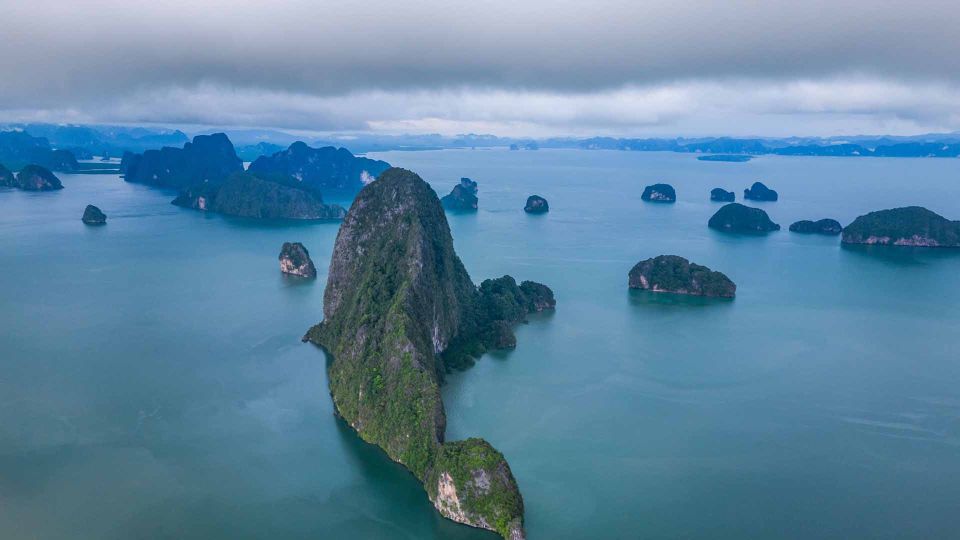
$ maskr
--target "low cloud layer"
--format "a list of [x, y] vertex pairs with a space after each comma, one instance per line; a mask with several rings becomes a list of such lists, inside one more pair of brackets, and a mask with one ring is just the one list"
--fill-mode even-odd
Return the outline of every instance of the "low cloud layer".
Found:
[[368, 2], [364, 3], [207, 1], [62, 3], [0, 0], [3, 52], [0, 59], [0, 120], [139, 122], [275, 127], [321, 131], [484, 132], [513, 135], [596, 134], [794, 134], [876, 132], [900, 133], [960, 129], [960, 32], [960, 5], [955, 2], [729, 2], [710, 6], [700, 2]]

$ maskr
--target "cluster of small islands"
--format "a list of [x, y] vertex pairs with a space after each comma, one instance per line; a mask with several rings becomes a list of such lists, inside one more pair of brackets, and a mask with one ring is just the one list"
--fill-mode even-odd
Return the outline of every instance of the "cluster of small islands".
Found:
[[[418, 478], [439, 513], [454, 521], [490, 530], [512, 540], [524, 539], [524, 503], [517, 484], [505, 457], [483, 438], [450, 441], [445, 438], [446, 418], [440, 390], [447, 373], [468, 367], [487, 350], [515, 347], [513, 327], [531, 314], [556, 308], [554, 292], [545, 284], [502, 276], [475, 284], [456, 253], [445, 212], [476, 212], [479, 207], [479, 183], [464, 177], [442, 199], [416, 173], [334, 147], [313, 148], [302, 142], [257, 158], [246, 169], [226, 134], [198, 135], [182, 146], [124, 153], [119, 169], [125, 181], [177, 191], [171, 204], [196, 210], [260, 219], [342, 220], [336, 239], [324, 295], [323, 321], [308, 330], [303, 339], [324, 348], [332, 358], [328, 365], [329, 386], [337, 414], [366, 441], [376, 445]], [[919, 206], [875, 211], [859, 217], [845, 227], [832, 218], [794, 222], [788, 229], [796, 233], [838, 235], [844, 244], [960, 248], [960, 224]], [[724, 274], [675, 255], [662, 255], [638, 262], [627, 274], [627, 288], [656, 292], [726, 298], [735, 297], [737, 285]], [[764, 210], [736, 202], [736, 193], [717, 187], [709, 193], [710, 200], [722, 204], [706, 225], [723, 233], [766, 234], [781, 229]], [[49, 167], [74, 171], [71, 160], [49, 148], [29, 155], [42, 163], [24, 163], [16, 175], [0, 164], [0, 186], [32, 191], [51, 191], [65, 188]], [[283, 243], [279, 257], [281, 273], [308, 279], [316, 278], [317, 270], [306, 247], [298, 242]], [[657, 205], [677, 202], [676, 189], [667, 183], [645, 186], [640, 199]], [[743, 200], [773, 202], [780, 195], [759, 181], [744, 190]], [[530, 194], [522, 209], [530, 215], [550, 212], [547, 198]], [[80, 220], [87, 225], [105, 226], [108, 217], [96, 206], [87, 205]], [[356, 195], [349, 210], [324, 202], [321, 192]]]

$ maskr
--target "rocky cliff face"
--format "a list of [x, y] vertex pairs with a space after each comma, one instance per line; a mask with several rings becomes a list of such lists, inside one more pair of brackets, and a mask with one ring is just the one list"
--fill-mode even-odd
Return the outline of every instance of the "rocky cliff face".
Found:
[[831, 219], [822, 219], [817, 221], [805, 220], [798, 221], [790, 225], [789, 231], [806, 234], [839, 235], [842, 231], [842, 227], [838, 221]]
[[676, 201], [676, 194], [675, 190], [671, 185], [659, 183], [653, 185], [647, 186], [641, 196], [642, 201], [657, 202], [671, 203]]
[[326, 193], [330, 191], [347, 192], [353, 193], [359, 190], [388, 168], [389, 164], [383, 161], [354, 156], [348, 149], [334, 147], [312, 148], [302, 142], [296, 142], [287, 149], [269, 156], [260, 156], [248, 168], [249, 172], [260, 174], [275, 174], [293, 177], [305, 187]]
[[663, 255], [637, 263], [630, 271], [627, 284], [630, 288], [669, 293], [716, 297], [735, 297], [736, 285], [724, 274], [691, 262], [682, 257], [671, 255]]
[[307, 249], [299, 242], [285, 242], [282, 247], [279, 257], [280, 268], [282, 273], [307, 278], [315, 278], [317, 274], [316, 269]]
[[461, 178], [460, 182], [452, 189], [451, 193], [441, 198], [441, 203], [444, 209], [455, 211], [474, 211], [478, 209], [478, 186], [476, 182], [468, 178]]
[[89, 225], [102, 225], [106, 224], [107, 216], [97, 207], [93, 205], [87, 205], [82, 217], [82, 223]]
[[325, 204], [320, 194], [312, 190], [304, 189], [291, 180], [280, 178], [262, 178], [249, 173], [234, 173], [225, 182], [199, 184], [186, 189], [172, 201], [174, 205], [235, 216], [266, 219], [289, 219], [310, 220], [343, 219], [345, 211], [341, 206]]
[[338, 233], [324, 297], [324, 321], [309, 330], [305, 338], [324, 347], [333, 357], [328, 369], [331, 393], [338, 413], [367, 441], [379, 445], [393, 459], [405, 465], [419, 479], [442, 514], [469, 525], [491, 529], [508, 538], [523, 536], [522, 498], [503, 457], [482, 439], [447, 443], [444, 437], [446, 420], [439, 388], [447, 368], [447, 353], [456, 343], [456, 359], [477, 354], [502, 335], [502, 328], [524, 317], [530, 304], [552, 305], [552, 292], [544, 286], [526, 288], [537, 293], [531, 300], [508, 275], [477, 288], [456, 255], [444, 212], [434, 191], [412, 171], [390, 168], [358, 194]]
[[727, 232], [756, 233], [765, 233], [771, 231], [780, 230], [780, 225], [772, 222], [766, 212], [760, 209], [748, 207], [738, 203], [730, 203], [720, 208], [710, 219], [708, 223], [708, 227]]
[[760, 182], [755, 182], [751, 187], [744, 190], [744, 199], [762, 201], [778, 201], [778, 194], [776, 191], [769, 188]]
[[181, 148], [164, 147], [159, 150], [148, 150], [141, 154], [125, 152], [121, 164], [121, 171], [126, 181], [168, 188], [183, 189], [202, 184], [218, 184], [234, 173], [243, 171], [242, 163], [236, 154], [232, 144], [225, 134], [217, 133], [210, 135], [199, 135]]
[[50, 170], [38, 165], [28, 165], [20, 170], [16, 177], [16, 186], [23, 190], [32, 191], [47, 191], [63, 189], [63, 186], [59, 179]]
[[848, 244], [865, 244], [928, 247], [960, 247], [960, 221], [951, 221], [925, 208], [913, 206], [872, 212], [859, 217], [844, 229], [842, 235], [842, 242]]
[[549, 205], [546, 199], [538, 195], [530, 195], [527, 200], [524, 209], [525, 212], [535, 214], [547, 213], [549, 210]]

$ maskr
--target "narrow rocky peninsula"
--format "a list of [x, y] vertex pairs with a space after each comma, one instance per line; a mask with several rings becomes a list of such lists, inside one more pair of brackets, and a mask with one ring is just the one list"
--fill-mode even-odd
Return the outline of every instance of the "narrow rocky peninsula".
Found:
[[525, 212], [533, 214], [541, 214], [549, 212], [549, 205], [546, 199], [538, 195], [530, 195], [527, 199], [524, 209]]
[[81, 218], [83, 223], [89, 225], [106, 225], [107, 216], [97, 207], [93, 205], [87, 205]]
[[453, 211], [476, 211], [478, 208], [478, 183], [468, 178], [463, 177], [460, 181], [452, 190], [449, 194], [440, 199], [443, 208]]
[[302, 243], [298, 242], [291, 243], [286, 241], [282, 246], [279, 256], [280, 269], [282, 273], [306, 278], [315, 278], [317, 274], [316, 269], [308, 251]]
[[715, 188], [711, 190], [711, 201], [724, 202], [734, 202], [736, 197], [734, 192], [725, 190], [721, 188]]
[[960, 221], [952, 221], [922, 207], [912, 206], [872, 212], [857, 218], [843, 230], [841, 242], [847, 244], [859, 244], [928, 247], [960, 247]]
[[714, 297], [735, 297], [736, 285], [725, 274], [691, 262], [682, 257], [673, 255], [662, 255], [637, 263], [630, 271], [628, 277], [628, 286], [632, 289], [640, 289], [657, 292]]
[[241, 217], [268, 219], [325, 220], [343, 219], [345, 211], [341, 206], [325, 204], [319, 192], [303, 187], [293, 179], [280, 176], [264, 177], [245, 172], [232, 174], [226, 181], [219, 183], [212, 182], [199, 184], [182, 191], [171, 203], [183, 207]]
[[57, 176], [53, 174], [50, 170], [38, 165], [28, 165], [19, 171], [16, 177], [16, 187], [23, 190], [30, 191], [49, 191], [63, 189], [63, 185]]
[[421, 480], [430, 499], [443, 516], [462, 523], [495, 531], [505, 538], [523, 539], [523, 500], [508, 464], [501, 454], [481, 438], [450, 442], [445, 440], [446, 418], [439, 388], [450, 361], [479, 354], [486, 348], [507, 340], [506, 331], [530, 312], [554, 306], [552, 291], [540, 284], [519, 285], [509, 275], [476, 287], [455, 252], [444, 211], [433, 189], [417, 175], [404, 169], [391, 168], [359, 193], [338, 232], [324, 297], [324, 321], [309, 330], [304, 338], [325, 348], [332, 357], [328, 365], [330, 389], [337, 413], [366, 441], [377, 445]]
[[828, 219], [821, 219], [816, 221], [806, 220], [797, 221], [789, 226], [789, 231], [804, 234], [839, 235], [842, 231], [842, 226], [837, 220]]
[[770, 189], [761, 182], [755, 182], [751, 187], [744, 190], [744, 199], [759, 201], [778, 201], [778, 193], [774, 190]]
[[748, 207], [738, 203], [731, 203], [721, 207], [710, 219], [707, 225], [711, 228], [727, 232], [758, 233], [780, 230], [780, 225], [772, 222], [766, 212], [760, 209]]
[[674, 188], [670, 184], [657, 183], [659, 184], [650, 185], [646, 187], [641, 196], [642, 200], [650, 202], [672, 203], [676, 201], [676, 193]]

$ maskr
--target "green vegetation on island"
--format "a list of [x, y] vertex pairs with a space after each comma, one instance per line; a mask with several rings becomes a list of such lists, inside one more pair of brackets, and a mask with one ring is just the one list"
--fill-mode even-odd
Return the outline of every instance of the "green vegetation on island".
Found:
[[469, 178], [463, 177], [450, 193], [440, 199], [442, 208], [453, 211], [464, 211], [469, 212], [478, 210], [478, 184]]
[[674, 188], [668, 184], [659, 183], [657, 184], [647, 186], [641, 196], [641, 200], [652, 202], [672, 203], [676, 201], [676, 193]]
[[691, 262], [682, 257], [673, 255], [662, 255], [637, 263], [630, 271], [628, 277], [628, 286], [632, 289], [640, 289], [659, 292], [714, 297], [735, 297], [736, 285], [725, 274]]
[[804, 234], [840, 235], [843, 229], [839, 221], [827, 218], [815, 221], [807, 220], [797, 221], [789, 226], [789, 231]]
[[[421, 480], [443, 516], [474, 526], [495, 530], [506, 538], [523, 538], [522, 499], [512, 475], [499, 473], [507, 466], [501, 455], [480, 439], [451, 443], [445, 441], [446, 419], [439, 389], [450, 360], [478, 354], [486, 347], [504, 343], [505, 330], [532, 311], [554, 306], [552, 293], [546, 286], [526, 282], [519, 286], [508, 276], [475, 286], [455, 251], [444, 211], [434, 191], [419, 176], [407, 170], [391, 168], [359, 193], [338, 232], [324, 296], [324, 321], [310, 329], [304, 338], [325, 348], [332, 357], [328, 369], [331, 395], [339, 415], [366, 441], [377, 445]], [[467, 485], [467, 477], [487, 480]]]
[[766, 212], [761, 209], [748, 207], [738, 203], [732, 203], [722, 206], [708, 221], [708, 227], [726, 232], [759, 233], [780, 230], [780, 225], [772, 222]]
[[867, 244], [924, 247], [960, 247], [960, 221], [952, 221], [922, 207], [912, 206], [871, 212], [859, 217], [852, 223], [843, 229], [842, 242], [846, 244]]

